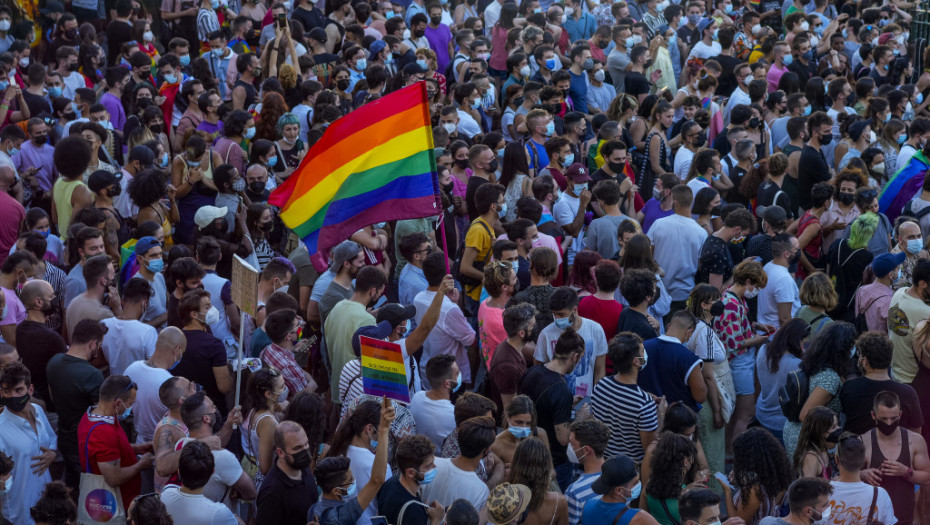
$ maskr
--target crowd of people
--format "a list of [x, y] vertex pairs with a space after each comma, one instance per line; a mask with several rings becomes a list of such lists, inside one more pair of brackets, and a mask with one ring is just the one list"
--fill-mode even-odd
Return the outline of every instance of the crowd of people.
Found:
[[[431, 525], [762, 525], [919, 524], [930, 518], [930, 70], [930, 46], [913, 34], [917, 5], [907, 0], [618, 0], [285, 0], [111, 0], [0, 2], [0, 524], [104, 523], [116, 515], [134, 525], [200, 524]], [[272, 193], [291, 177], [316, 176], [319, 168], [307, 156], [333, 122], [368, 104], [414, 84], [424, 91], [431, 118], [437, 216], [366, 224], [334, 247], [312, 254], [281, 216]], [[402, 356], [407, 400], [375, 397], [370, 368], [361, 366], [367, 337]], [[241, 309], [233, 299], [236, 256], [258, 271], [257, 309]]]

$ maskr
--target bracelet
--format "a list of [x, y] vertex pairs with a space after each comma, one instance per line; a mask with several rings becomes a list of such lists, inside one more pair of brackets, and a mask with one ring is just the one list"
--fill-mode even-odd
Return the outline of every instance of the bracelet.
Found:
[[905, 480], [910, 481], [913, 474], [913, 470], [912, 467], [908, 467], [908, 469], [905, 475], [904, 476]]

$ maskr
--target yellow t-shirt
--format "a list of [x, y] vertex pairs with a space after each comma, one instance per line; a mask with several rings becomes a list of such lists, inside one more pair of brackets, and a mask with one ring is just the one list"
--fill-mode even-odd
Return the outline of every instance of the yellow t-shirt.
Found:
[[[477, 252], [474, 261], [477, 263], [488, 263], [491, 258], [491, 252], [493, 240], [492, 235], [488, 233], [493, 231], [492, 227], [481, 218], [477, 218], [472, 223], [467, 232], [465, 239], [465, 246], [475, 248]], [[465, 286], [465, 290], [468, 296], [476, 301], [480, 301], [482, 286], [479, 285], [474, 287]]]

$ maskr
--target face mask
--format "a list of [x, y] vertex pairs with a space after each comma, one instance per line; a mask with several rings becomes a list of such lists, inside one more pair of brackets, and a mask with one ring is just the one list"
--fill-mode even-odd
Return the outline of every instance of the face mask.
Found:
[[421, 486], [422, 485], [427, 485], [433, 482], [436, 476], [438, 469], [434, 468], [422, 474], [424, 475], [423, 479], [419, 482]]
[[176, 75], [172, 74], [168, 74], [163, 76], [165, 82], [169, 84], [173, 84], [177, 83], [178, 80]]
[[562, 164], [565, 168], [571, 165], [574, 161], [574, 153], [570, 153], [564, 157]]
[[267, 167], [272, 168], [276, 165], [278, 160], [277, 156], [273, 157], [271, 157], [267, 162]]
[[722, 301], [718, 300], [711, 306], [710, 310], [710, 314], [715, 317], [719, 316], [723, 314], [725, 309], [724, 303]]
[[782, 58], [783, 63], [786, 67], [790, 65], [793, 61], [793, 56], [789, 54], [785, 54]]
[[215, 306], [211, 306], [207, 312], [204, 317], [204, 323], [208, 325], [213, 325], [219, 321], [219, 313]]
[[0, 91], [5, 91], [9, 86], [10, 85], [8, 81], [3, 81], [1, 82], [0, 83]]
[[[351, 485], [345, 489], [346, 493], [342, 498], [351, 498], [356, 496], [357, 492], [357, 482], [353, 481]], [[307, 453], [308, 461], [307, 466], [309, 466], [309, 450], [303, 450]]]
[[583, 183], [581, 184], [574, 184], [573, 187], [573, 192], [577, 195], [575, 196], [580, 196], [582, 192], [586, 189], [587, 185]]
[[443, 123], [443, 128], [450, 134], [454, 133], [456, 130], [456, 124], [452, 123]]
[[246, 186], [245, 180], [241, 178], [238, 178], [232, 185], [232, 187], [233, 191], [237, 192], [241, 192], [245, 190]]
[[132, 407], [131, 406], [126, 408], [124, 412], [118, 415], [118, 420], [122, 421], [126, 420], [131, 414]]
[[519, 427], [509, 426], [508, 430], [515, 438], [520, 439], [524, 439], [530, 436], [531, 432], [531, 427]]
[[554, 134], [555, 128], [554, 122], [551, 121], [547, 124], [546, 129], [546, 136], [551, 136]]
[[800, 26], [801, 30], [807, 32], [805, 31], [809, 31], [809, 24], [807, 21], [803, 21]]
[[159, 161], [159, 167], [164, 168], [168, 166], [169, 159], [169, 155], [168, 152], [164, 152], [161, 157]]
[[759, 291], [756, 287], [751, 290], [746, 290], [744, 293], [744, 298], [747, 299], [752, 299], [756, 297], [758, 295]]
[[356, 66], [358, 70], [363, 70], [367, 68], [367, 59], [363, 58], [358, 60], [357, 61]]
[[653, 198], [657, 201], [661, 201], [662, 199], [662, 190], [654, 186], [653, 191]]
[[0, 489], [0, 494], [6, 494], [11, 490], [12, 486], [12, 476], [11, 476], [6, 480], [2, 489]]
[[53, 99], [61, 97], [62, 93], [62, 88], [57, 86], [53, 86], [48, 88], [48, 93], [50, 98]]
[[0, 21], [0, 31], [5, 31], [3, 32], [9, 31], [9, 30], [11, 26], [11, 21], [9, 20], [4, 20]]
[[598, 82], [602, 82], [606, 79], [605, 74], [603, 70], [599, 70], [594, 73], [594, 79]]
[[463, 373], [459, 372], [457, 378], [456, 383], [452, 389], [452, 393], [456, 392], [461, 388], [462, 384], [462, 374]]
[[719, 33], [719, 29], [715, 30], [714, 30], [712, 37], [713, 42], [714, 41], [718, 41]]
[[347, 90], [350, 84], [350, 80], [348, 79], [341, 79], [336, 82], [336, 84], [337, 88], [343, 91]]
[[254, 194], [258, 195], [262, 195], [265, 189], [265, 183], [258, 181], [254, 181], [248, 185], [250, 191]]
[[732, 14], [733, 12], [733, 8], [732, 4], [725, 4], [725, 13], [728, 14]]
[[[813, 50], [809, 50], [803, 54], [803, 58], [807, 61], [811, 61], [814, 57]], [[814, 44], [813, 39], [812, 38], [811, 44], [813, 45]]]
[[848, 206], [852, 204], [855, 198], [855, 194], [847, 193], [840, 193], [838, 198], [843, 205]]
[[243, 138], [247, 139], [251, 139], [254, 137], [256, 130], [255, 126], [248, 128], [244, 131]]
[[522, 67], [521, 66], [520, 73], [522, 77], [526, 77], [530, 76], [532, 72], [530, 67], [531, 66], [527, 65]]
[[893, 423], [886, 423], [879, 420], [875, 420], [876, 427], [883, 435], [889, 436], [896, 432], [898, 428], [900, 421], [896, 421]]
[[567, 317], [563, 318], [555, 318], [554, 321], [555, 325], [561, 330], [567, 329], [571, 324], [571, 317]]
[[472, 109], [476, 109], [480, 108], [481, 104], [481, 99], [476, 99], [471, 105]]
[[907, 241], [906, 247], [906, 251], [911, 254], [914, 255], [918, 254], [923, 248], [923, 241], [920, 239], [912, 239]]
[[147, 267], [150, 271], [154, 273], [158, 273], [162, 271], [164, 266], [164, 259], [156, 259], [148, 262]]
[[631, 489], [631, 493], [630, 500], [634, 500], [638, 499], [641, 493], [641, 482], [637, 482], [637, 484]]
[[[290, 467], [296, 470], [302, 470], [310, 466], [311, 460], [309, 449], [305, 449], [291, 455], [291, 458], [288, 462]], [[355, 484], [353, 481], [353, 485], [349, 489], [354, 489]]]
[[477, 55], [480, 59], [485, 61], [489, 60], [490, 56], [490, 53], [478, 53]]
[[[0, 404], [13, 412], [21, 412], [27, 405], [30, 397], [28, 393], [24, 395], [16, 397], [8, 397], [0, 399]], [[6, 307], [4, 307], [4, 312], [5, 314]]]
[[568, 460], [572, 464], [580, 464], [580, 459], [577, 455], [577, 453], [570, 443], [566, 446], [566, 452]]
[[507, 210], [507, 204], [506, 202], [499, 206], [501, 206], [501, 207], [499, 211], [499, 217], [502, 218], [506, 216]]
[[461, 169], [466, 169], [468, 166], [468, 160], [466, 159], [455, 159], [454, 162], [457, 167]]
[[[819, 513], [819, 518], [817, 518], [813, 521], [819, 521], [824, 520], [824, 521], [828, 519], [832, 512], [832, 506], [827, 506], [822, 513]], [[814, 517], [812, 514], [811, 518], [813, 519]]]
[[701, 18], [701, 14], [688, 14], [687, 16], [688, 22], [692, 25], [696, 25], [700, 22]]
[[417, 65], [423, 69], [428, 69], [427, 61], [423, 59], [419, 59], [415, 62], [417, 62]]
[[282, 404], [286, 401], [288, 397], [289, 391], [288, 387], [285, 385], [283, 391], [278, 395], [277, 400], [276, 400], [278, 404]]
[[594, 63], [592, 58], [589, 58], [584, 61], [582, 65], [582, 69], [586, 71], [590, 71], [594, 67]]
[[822, 135], [820, 139], [820, 143], [825, 146], [828, 145], [832, 142], [832, 135], [831, 133], [827, 133], [823, 135]]

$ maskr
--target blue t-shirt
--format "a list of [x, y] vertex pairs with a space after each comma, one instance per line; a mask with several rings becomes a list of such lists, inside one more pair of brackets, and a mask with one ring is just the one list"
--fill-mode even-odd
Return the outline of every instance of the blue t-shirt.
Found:
[[[527, 147], [530, 157], [530, 169], [536, 169], [538, 171], [549, 165], [549, 158], [544, 146], [546, 145], [537, 143], [536, 141], [531, 139], [531, 140], [527, 142]], [[538, 167], [536, 162], [533, 161], [538, 159]]]
[[570, 69], [569, 71], [571, 78], [569, 93], [571, 99], [574, 105], [574, 110], [584, 113], [588, 113], [587, 104], [587, 94], [588, 88], [585, 71], [579, 75], [575, 75]]
[[688, 378], [694, 368], [701, 364], [701, 359], [677, 340], [672, 341], [668, 335], [649, 340], [644, 343], [648, 364], [639, 372], [638, 383], [641, 388], [659, 397], [664, 396], [669, 404], [679, 400], [697, 413], [701, 406], [693, 397], [688, 384]]
[[600, 496], [587, 502], [584, 507], [581, 522], [582, 525], [604, 525], [613, 524], [618, 514], [622, 512], [621, 518], [617, 520], [616, 525], [628, 525], [633, 518], [639, 511], [638, 509], [629, 509], [626, 503], [604, 503]]

